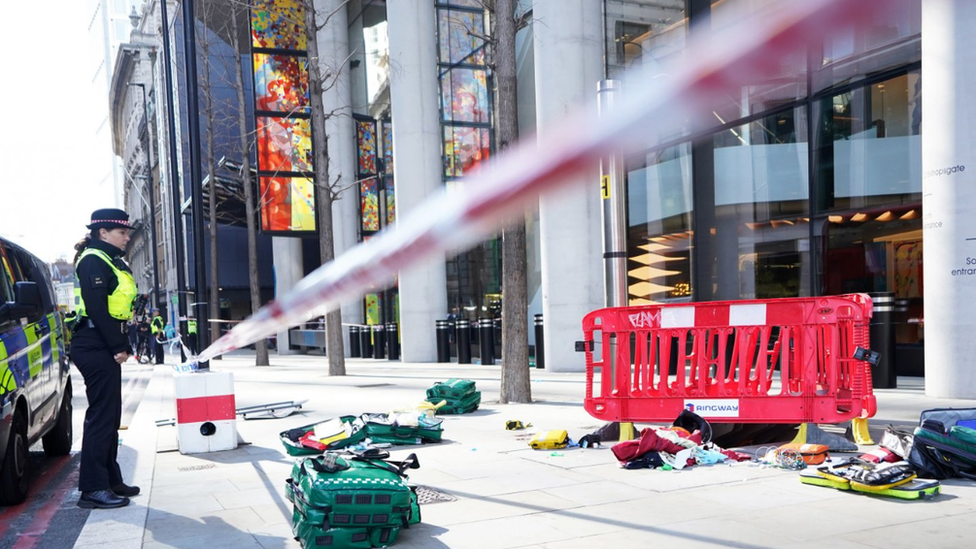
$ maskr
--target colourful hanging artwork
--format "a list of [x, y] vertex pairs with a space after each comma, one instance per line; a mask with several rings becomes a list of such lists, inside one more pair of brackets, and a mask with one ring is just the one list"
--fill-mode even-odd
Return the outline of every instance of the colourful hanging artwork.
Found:
[[377, 155], [376, 124], [375, 120], [364, 120], [356, 119], [356, 126], [357, 145], [358, 155], [358, 175], [363, 176], [373, 175], [377, 173], [376, 162]]
[[490, 130], [486, 128], [480, 128], [453, 126], [444, 127], [444, 157], [445, 177], [459, 177], [469, 175], [476, 172], [482, 162], [488, 160], [490, 153]]
[[307, 42], [305, 16], [301, 0], [256, 0], [252, 6], [251, 15], [252, 47], [261, 48], [295, 50], [306, 50]]
[[307, 45], [303, 0], [256, 0], [252, 5], [250, 13], [255, 100], [254, 104], [256, 136], [258, 183], [260, 195], [261, 229], [268, 232], [314, 232], [316, 228], [313, 157], [314, 153], [309, 117], [311, 113], [309, 97], [308, 61], [304, 51]]
[[380, 231], [379, 210], [379, 204], [376, 178], [372, 178], [361, 182], [361, 204], [362, 226], [362, 231]]
[[484, 17], [482, 13], [455, 10], [441, 9], [438, 14], [440, 59], [442, 63], [477, 65], [485, 65], [485, 41], [481, 37], [485, 35]]
[[485, 70], [455, 68], [442, 78], [442, 110], [445, 121], [484, 123], [490, 123], [489, 102], [487, 80], [487, 74]]
[[380, 323], [380, 296], [377, 294], [365, 294], [366, 323], [369, 325], [375, 325]]
[[383, 142], [384, 173], [392, 176], [394, 172], [392, 122], [387, 120], [382, 122]]
[[315, 231], [314, 184], [310, 178], [302, 177], [259, 177], [259, 183], [262, 230], [274, 232], [309, 231]]
[[292, 114], [301, 113], [308, 114], [310, 107], [308, 85], [308, 73], [307, 58], [302, 56], [253, 53], [256, 109], [260, 111], [282, 112]]
[[268, 117], [257, 117], [257, 135], [258, 163], [262, 171], [279, 172], [308, 172], [313, 171], [313, 153], [311, 135], [310, 121], [305, 119]]
[[386, 226], [391, 225], [395, 223], [396, 217], [395, 192], [394, 184], [392, 180], [388, 180], [385, 188], [386, 200]]

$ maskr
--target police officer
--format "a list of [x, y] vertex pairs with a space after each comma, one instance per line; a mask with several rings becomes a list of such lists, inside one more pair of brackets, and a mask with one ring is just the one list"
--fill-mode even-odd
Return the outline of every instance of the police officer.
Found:
[[76, 272], [75, 297], [78, 320], [72, 340], [71, 358], [85, 379], [88, 406], [85, 418], [79, 481], [80, 498], [77, 506], [84, 508], [115, 508], [127, 505], [130, 497], [139, 494], [139, 487], [124, 484], [117, 457], [122, 409], [121, 390], [121, 366], [132, 353], [126, 333], [126, 323], [132, 316], [133, 301], [137, 294], [137, 288], [129, 268], [121, 258], [129, 238], [128, 214], [119, 209], [101, 209], [93, 212], [88, 228], [92, 232], [76, 245], [75, 268]]
[[187, 340], [186, 342], [187, 346], [190, 350], [191, 354], [196, 355], [197, 353], [197, 324], [196, 319], [191, 317], [187, 319]]
[[159, 309], [153, 309], [153, 317], [151, 323], [151, 328], [153, 336], [153, 340], [155, 360], [155, 364], [164, 364], [164, 348], [163, 343], [166, 337], [164, 332], [165, 324], [161, 315]]

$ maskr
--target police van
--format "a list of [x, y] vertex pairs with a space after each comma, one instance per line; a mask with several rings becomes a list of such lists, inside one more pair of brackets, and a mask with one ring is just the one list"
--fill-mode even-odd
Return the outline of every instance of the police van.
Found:
[[58, 307], [48, 266], [19, 246], [0, 237], [0, 506], [20, 503], [26, 498], [28, 489], [29, 448], [40, 439], [47, 456], [62, 456], [70, 453], [72, 442], [72, 397], [62, 318]]

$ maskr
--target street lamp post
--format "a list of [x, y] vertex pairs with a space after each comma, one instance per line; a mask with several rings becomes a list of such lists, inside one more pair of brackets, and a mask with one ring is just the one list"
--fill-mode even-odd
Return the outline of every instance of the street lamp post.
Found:
[[158, 251], [156, 227], [156, 210], [153, 179], [152, 178], [153, 159], [151, 134], [150, 129], [150, 122], [147, 99], [147, 92], [144, 84], [140, 83], [129, 83], [129, 86], [136, 86], [140, 88], [142, 92], [143, 115], [146, 125], [146, 130], [147, 172], [146, 176], [148, 181], [149, 195], [150, 221], [151, 254], [153, 265], [152, 271], [153, 281], [153, 300], [154, 308], [160, 308], [159, 297], [158, 256]]
[[[171, 52], [169, 34], [168, 11], [168, 1], [160, 1], [163, 51], [164, 60], [163, 65], [166, 84], [165, 88], [169, 145], [169, 166], [170, 182], [172, 186], [172, 199], [174, 234], [174, 260], [177, 282], [177, 304], [178, 308], [177, 321], [180, 327], [180, 333], [186, 333], [186, 318], [187, 314], [185, 294], [181, 295], [186, 289], [183, 259], [184, 249], [184, 243], [180, 202], [181, 193], [179, 178], [179, 161], [177, 157], [177, 150], [173, 88], [175, 84], [171, 66]], [[181, 362], [186, 360], [182, 346], [180, 346]]]

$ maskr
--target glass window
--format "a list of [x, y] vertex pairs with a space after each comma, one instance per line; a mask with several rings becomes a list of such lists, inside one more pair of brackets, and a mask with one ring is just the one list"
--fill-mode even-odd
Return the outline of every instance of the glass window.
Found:
[[821, 292], [826, 295], [855, 292], [893, 292], [896, 299], [895, 325], [896, 342], [900, 344], [918, 344], [923, 335], [918, 323], [910, 320], [921, 318], [923, 309], [922, 272], [921, 144], [920, 137], [921, 109], [919, 72], [911, 71], [899, 76], [828, 96], [815, 105], [818, 127], [816, 187], [821, 213], [815, 218], [814, 231], [822, 255], [818, 277]]
[[809, 280], [810, 248], [809, 244], [808, 153], [804, 109], [800, 108], [772, 114], [749, 124], [717, 133], [714, 137], [714, 175], [716, 262], [717, 267], [714, 283], [720, 296], [736, 296], [742, 299], [759, 299], [810, 295]]
[[607, 78], [626, 78], [626, 72], [657, 71], [662, 61], [682, 54], [685, 42], [687, 25], [684, 0], [605, 0], [605, 34], [607, 42], [604, 47]]
[[628, 231], [627, 235], [628, 305], [638, 305], [691, 300], [691, 254], [692, 212], [691, 147], [688, 143], [627, 159], [627, 203]]
[[[763, 80], [741, 88], [738, 92], [718, 101], [713, 105], [715, 122], [722, 124], [750, 115], [780, 108], [807, 94], [807, 53], [801, 50], [781, 59], [777, 67], [765, 76]], [[760, 20], [763, 12], [775, 6], [777, 0], [723, 0], [713, 1], [710, 14], [710, 24], [713, 31], [720, 32], [724, 29], [740, 23], [742, 19], [751, 18]]]
[[823, 210], [843, 212], [886, 205], [919, 203], [921, 198], [921, 83], [919, 71], [913, 71], [906, 74], [825, 97], [815, 105], [818, 145], [815, 153], [817, 158], [818, 206]]
[[921, 2], [894, 2], [885, 10], [875, 15], [874, 20], [868, 25], [836, 27], [824, 40], [819, 67], [814, 67], [813, 76], [814, 92], [849, 81], [906, 64], [921, 61]]

